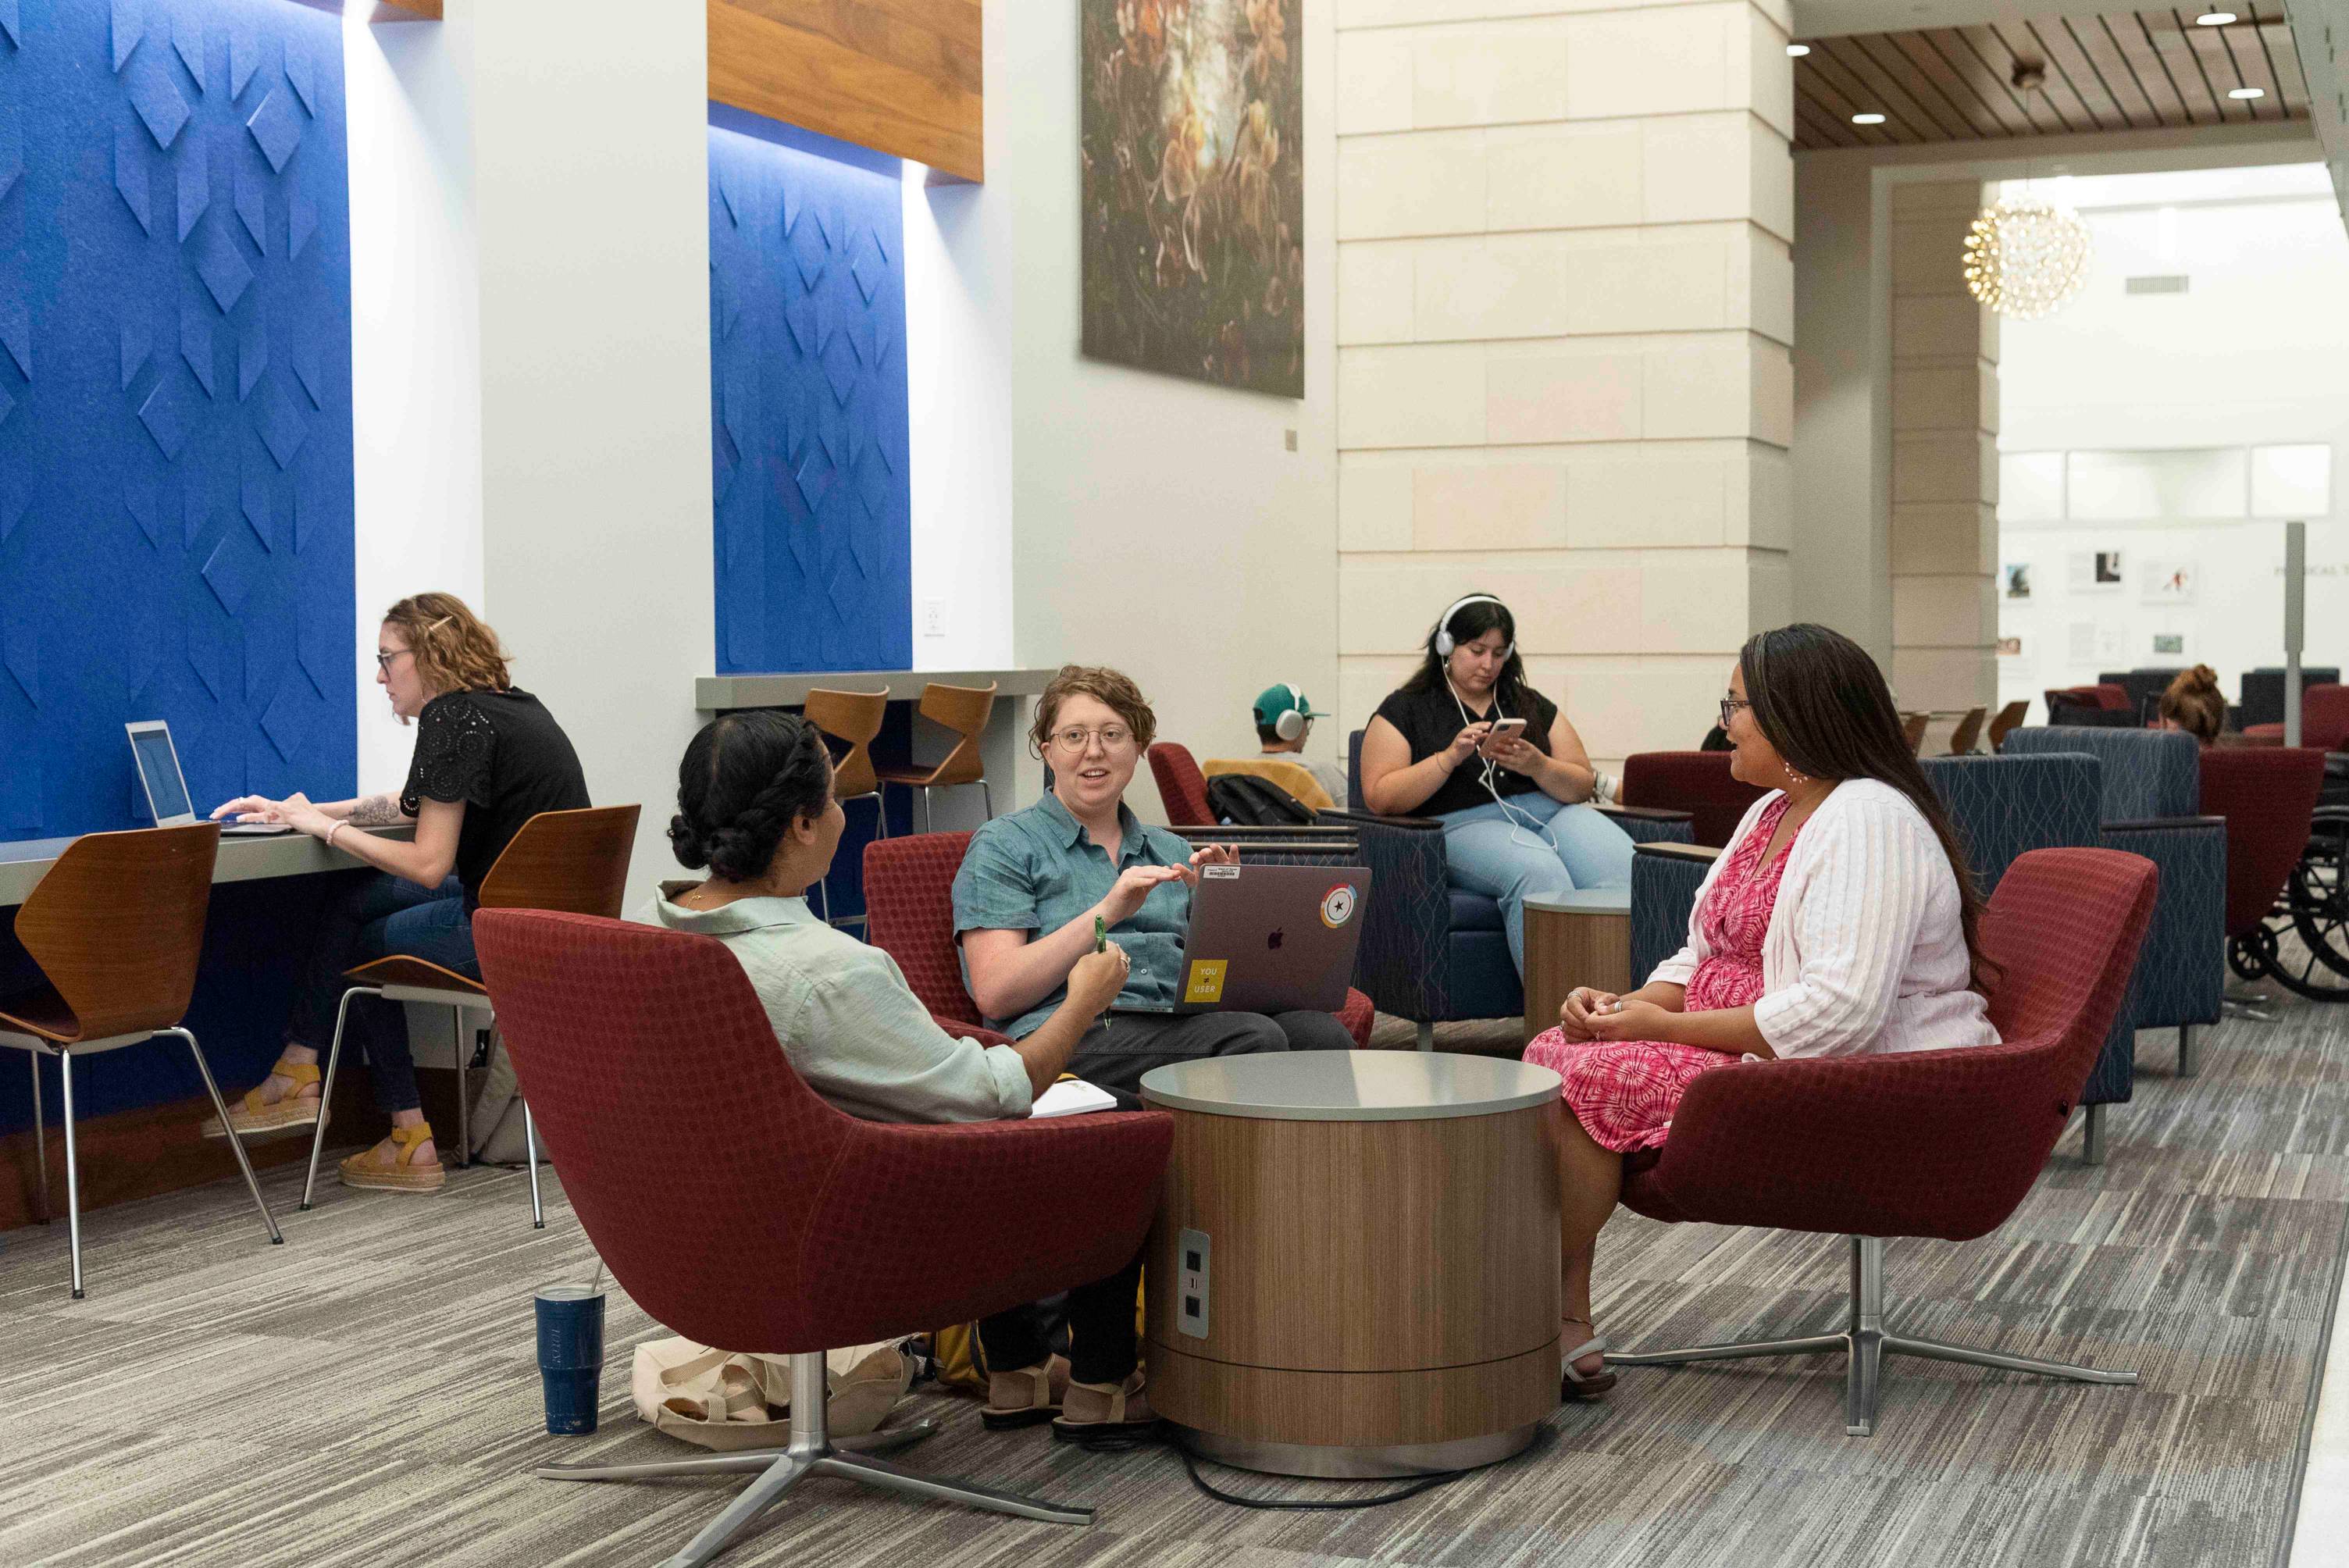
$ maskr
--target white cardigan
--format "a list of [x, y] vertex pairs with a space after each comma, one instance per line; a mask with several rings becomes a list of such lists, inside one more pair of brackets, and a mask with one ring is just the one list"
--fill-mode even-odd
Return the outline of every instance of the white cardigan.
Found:
[[[1789, 856], [1764, 942], [1764, 995], [1754, 1004], [1757, 1029], [1780, 1057], [1920, 1050], [1999, 1043], [1983, 995], [1971, 989], [1958, 888], [1940, 841], [1915, 805], [1891, 786], [1869, 779], [1841, 782], [1801, 828]], [[1650, 980], [1685, 985], [1710, 950], [1701, 929], [1704, 899], [1777, 791], [1751, 807], [1700, 888], [1685, 947], [1655, 969]]]

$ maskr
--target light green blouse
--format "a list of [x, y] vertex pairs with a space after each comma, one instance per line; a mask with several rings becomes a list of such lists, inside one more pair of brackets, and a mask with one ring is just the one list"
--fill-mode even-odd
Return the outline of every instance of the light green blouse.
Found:
[[750, 976], [791, 1065], [818, 1095], [843, 1111], [871, 1120], [917, 1123], [955, 1122], [1027, 1117], [1033, 1098], [1026, 1069], [1015, 1050], [950, 1035], [936, 1026], [888, 954], [838, 931], [813, 914], [804, 898], [750, 898], [702, 912], [672, 902], [698, 884], [678, 880], [661, 884], [653, 919], [667, 928], [713, 936], [727, 945]]

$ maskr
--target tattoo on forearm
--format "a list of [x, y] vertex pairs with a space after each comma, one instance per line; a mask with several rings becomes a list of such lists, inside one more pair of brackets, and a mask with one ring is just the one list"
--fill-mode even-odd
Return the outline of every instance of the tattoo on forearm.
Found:
[[360, 799], [354, 805], [348, 819], [353, 825], [363, 827], [397, 825], [405, 820], [395, 795], [384, 793]]

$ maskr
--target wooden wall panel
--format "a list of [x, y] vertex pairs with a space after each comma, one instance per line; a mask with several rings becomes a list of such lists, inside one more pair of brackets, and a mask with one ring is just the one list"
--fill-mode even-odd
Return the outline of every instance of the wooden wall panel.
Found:
[[710, 98], [727, 105], [898, 157], [973, 181], [983, 179], [983, 87], [980, 0], [707, 0]]

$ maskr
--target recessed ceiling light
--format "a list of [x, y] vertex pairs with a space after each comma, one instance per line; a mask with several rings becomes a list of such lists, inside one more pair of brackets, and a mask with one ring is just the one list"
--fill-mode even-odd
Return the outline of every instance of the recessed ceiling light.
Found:
[[1851, 117], [1851, 123], [1862, 126], [1879, 125], [1885, 123], [1887, 118], [1883, 113], [1866, 112], [1855, 114]]
[[2222, 10], [2212, 10], [2199, 15], [2196, 19], [2198, 26], [2217, 26], [2232, 24], [2238, 20], [2237, 13]]
[[1811, 46], [1802, 43], [1790, 43], [1786, 47], [1787, 56], [1800, 57], [1811, 54]]
[[2264, 97], [2264, 89], [2257, 87], [2243, 87], [2230, 90], [2228, 96], [2230, 99], [2242, 100], [2257, 99]]

